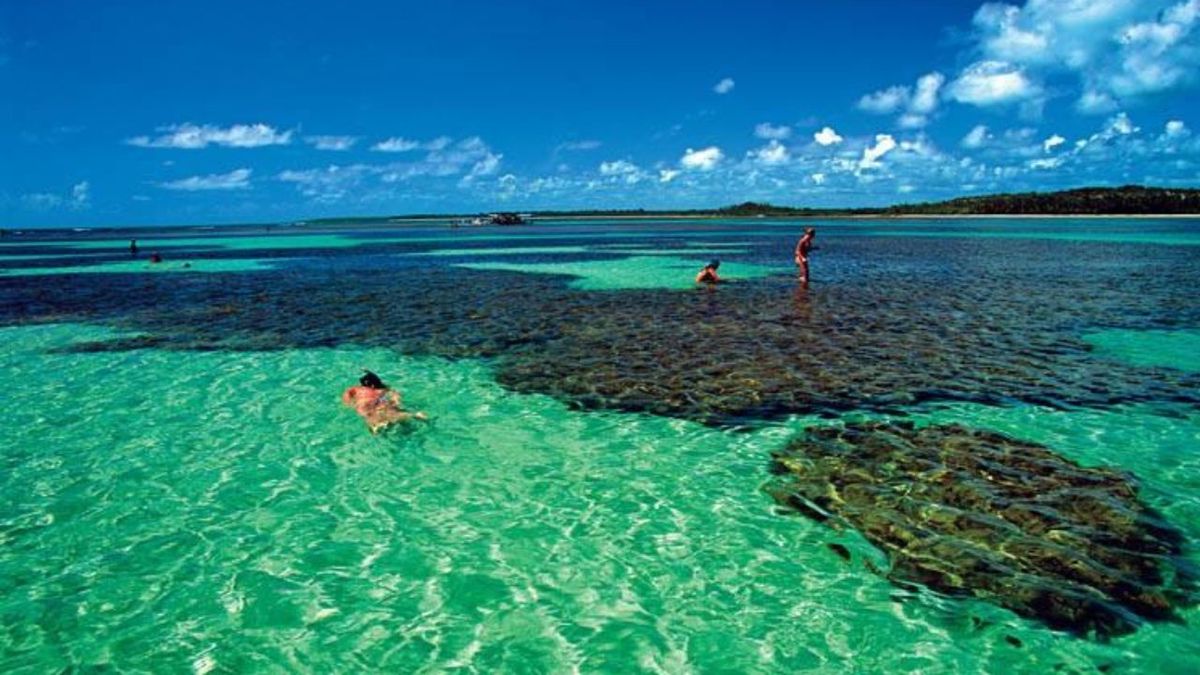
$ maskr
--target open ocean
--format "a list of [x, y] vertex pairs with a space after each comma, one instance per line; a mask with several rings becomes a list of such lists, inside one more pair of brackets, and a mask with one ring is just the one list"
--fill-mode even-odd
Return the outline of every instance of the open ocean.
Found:
[[[442, 225], [293, 227], [6, 233], [0, 246], [0, 669], [5, 672], [629, 672], [1200, 672], [1200, 614], [1194, 580], [1200, 559], [1200, 219], [549, 221], [530, 226], [451, 229]], [[987, 457], [981, 480], [1041, 487], [1035, 525], [989, 488], [968, 499], [939, 467], [917, 472], [903, 462], [863, 463], [880, 446], [915, 455]], [[338, 398], [369, 366], [432, 419], [374, 437]], [[791, 248], [808, 223], [818, 228], [809, 288], [796, 284]], [[979, 455], [990, 431], [1042, 449], [1039, 461], [1015, 467], [1014, 450]], [[712, 257], [730, 284], [696, 289], [691, 278]], [[841, 485], [850, 475], [875, 486], [885, 471], [900, 478], [876, 492]], [[820, 432], [846, 429], [824, 460]], [[1097, 542], [1114, 543], [1108, 558], [1081, 555]], [[1002, 534], [985, 545], [973, 537], [987, 527]], [[1044, 578], [1020, 565], [1046, 558]]]

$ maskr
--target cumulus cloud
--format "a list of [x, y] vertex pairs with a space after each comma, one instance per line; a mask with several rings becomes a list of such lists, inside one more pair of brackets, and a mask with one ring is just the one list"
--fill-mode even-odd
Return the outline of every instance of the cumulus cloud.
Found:
[[286, 145], [291, 142], [292, 130], [281, 132], [266, 124], [241, 124], [223, 128], [212, 125], [197, 125], [186, 123], [156, 128], [162, 134], [156, 137], [146, 136], [138, 136], [125, 140], [130, 145], [150, 148], [201, 149], [213, 145], [237, 148], [250, 148], [274, 145]]
[[598, 166], [599, 173], [603, 176], [618, 179], [628, 184], [634, 184], [641, 181], [645, 176], [645, 174], [640, 167], [633, 163], [625, 160], [614, 160], [616, 161], [603, 162]]
[[814, 184], [819, 186], [825, 184], [826, 180], [826, 174], [818, 172], [816, 173], [812, 173], [809, 178]]
[[783, 140], [789, 138], [792, 133], [792, 129], [787, 125], [776, 126], [766, 122], [756, 125], [754, 133], [756, 137], [766, 140]]
[[986, 125], [977, 125], [967, 134], [963, 138], [960, 143], [964, 148], [975, 149], [983, 146], [992, 138]]
[[813, 135], [814, 141], [820, 145], [825, 146], [835, 145], [840, 143], [844, 140], [842, 136], [837, 133], [832, 127], [826, 126]]
[[874, 114], [892, 114], [907, 104], [910, 94], [909, 88], [904, 86], [894, 86], [886, 89], [862, 96], [857, 104], [859, 109]]
[[679, 161], [680, 166], [685, 169], [711, 170], [725, 157], [719, 147], [715, 146], [710, 146], [699, 150], [694, 150], [689, 147]]
[[721, 80], [713, 87], [713, 91], [718, 94], [721, 95], [727, 94], [733, 90], [735, 86], [735, 82], [732, 78], [726, 77]]
[[1041, 76], [1074, 75], [1081, 87], [1075, 108], [1084, 113], [1110, 113], [1128, 99], [1172, 88], [1193, 80], [1200, 58], [1193, 35], [1200, 18], [1200, 0], [1027, 0], [1022, 7], [999, 3], [986, 3], [976, 12], [973, 23], [979, 52], [988, 60], [1007, 63], [1034, 71]]
[[882, 157], [896, 148], [897, 144], [894, 138], [888, 134], [879, 134], [875, 136], [875, 145], [864, 148], [861, 159], [858, 164], [858, 169], [862, 170], [882, 167], [882, 165], [879, 161]]
[[381, 141], [380, 141], [371, 146], [371, 151], [382, 152], [395, 153], [412, 151], [421, 148], [422, 144], [421, 142], [400, 137], [392, 137]]
[[968, 66], [948, 88], [949, 95], [958, 102], [979, 106], [989, 106], [1031, 99], [1041, 94], [1041, 88], [1027, 77], [1023, 69], [1008, 62], [996, 61], [981, 61]]
[[661, 169], [659, 172], [659, 181], [662, 183], [668, 183], [675, 179], [680, 173], [680, 171], [671, 169]]
[[1182, 121], [1178, 120], [1171, 120], [1166, 123], [1164, 130], [1164, 134], [1169, 138], [1181, 138], [1189, 135], [1190, 131]]
[[940, 92], [946, 78], [940, 72], [931, 72], [919, 78], [914, 87], [902, 86], [893, 86], [861, 97], [857, 108], [873, 114], [890, 114], [898, 112], [902, 113], [897, 121], [902, 128], [919, 128], [926, 125], [930, 116], [938, 106]]
[[911, 99], [909, 106], [910, 113], [924, 115], [931, 113], [936, 109], [938, 102], [938, 94], [945, 81], [945, 76], [938, 72], [934, 72], [923, 76], [918, 79], [914, 94]]
[[493, 151], [480, 137], [471, 137], [457, 141], [444, 137], [418, 143], [425, 154], [409, 160], [378, 164], [331, 165], [325, 168], [286, 170], [276, 175], [277, 180], [294, 184], [300, 193], [314, 201], [335, 202], [353, 196], [373, 195], [377, 196], [390, 194], [382, 191], [382, 186], [402, 183], [422, 178], [443, 178], [458, 177], [458, 186], [463, 187], [473, 184], [478, 179], [498, 173], [504, 155]]
[[178, 180], [159, 183], [160, 187], [171, 190], [188, 191], [231, 190], [250, 188], [249, 180], [252, 170], [247, 168], [240, 168], [224, 174], [214, 174], [199, 176], [194, 176]]
[[775, 166], [787, 163], [790, 158], [787, 148], [777, 140], [772, 139], [768, 144], [750, 153], [753, 160], [760, 164], [768, 166]]
[[324, 135], [316, 135], [312, 136], [305, 136], [304, 141], [318, 150], [333, 151], [346, 151], [353, 147], [359, 139], [354, 136]]
[[1066, 139], [1058, 134], [1055, 134], [1044, 140], [1042, 144], [1044, 152], [1049, 153], [1055, 148], [1065, 143]]

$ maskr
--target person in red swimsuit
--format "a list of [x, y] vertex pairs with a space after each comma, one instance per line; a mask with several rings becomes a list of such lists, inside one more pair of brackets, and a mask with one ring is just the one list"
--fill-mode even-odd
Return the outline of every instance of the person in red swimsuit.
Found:
[[373, 372], [366, 370], [359, 381], [359, 385], [348, 388], [342, 395], [342, 403], [353, 408], [363, 418], [373, 435], [395, 423], [413, 420], [425, 420], [429, 418], [422, 412], [410, 412], [403, 409], [400, 393], [389, 387]]
[[815, 236], [815, 229], [811, 227], [805, 229], [803, 235], [799, 240], [795, 248], [795, 262], [798, 267], [799, 280], [803, 284], [809, 283], [809, 254], [812, 248], [812, 243]]

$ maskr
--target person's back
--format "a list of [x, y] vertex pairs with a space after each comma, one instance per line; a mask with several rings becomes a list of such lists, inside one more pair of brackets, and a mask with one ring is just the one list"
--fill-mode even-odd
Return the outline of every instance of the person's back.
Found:
[[400, 393], [384, 384], [376, 374], [367, 371], [360, 379], [359, 384], [346, 389], [342, 396], [342, 402], [356, 411], [363, 419], [373, 434], [397, 422], [404, 422], [412, 419], [423, 420], [429, 419], [423, 412], [410, 413], [403, 409]]

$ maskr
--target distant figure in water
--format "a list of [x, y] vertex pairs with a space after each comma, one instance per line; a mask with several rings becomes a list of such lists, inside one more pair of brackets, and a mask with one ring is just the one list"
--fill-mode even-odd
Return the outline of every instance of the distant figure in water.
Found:
[[713, 260], [704, 267], [697, 275], [695, 281], [698, 283], [715, 284], [721, 282], [717, 272], [720, 265], [720, 260]]
[[372, 434], [376, 433], [395, 423], [413, 420], [428, 420], [427, 416], [421, 412], [411, 413], [403, 409], [400, 393], [390, 388], [373, 372], [366, 370], [359, 381], [359, 385], [348, 388], [342, 395], [342, 400], [345, 405], [353, 407], [366, 423]]
[[131, 239], [129, 247], [130, 251], [131, 257], [136, 257], [139, 250], [136, 239]]
[[155, 264], [162, 263], [163, 259], [161, 255], [157, 252], [153, 252], [150, 257], [149, 262]]
[[812, 243], [815, 236], [815, 228], [809, 227], [804, 230], [804, 234], [799, 240], [795, 248], [795, 262], [798, 267], [799, 281], [806, 285], [809, 281], [809, 253], [813, 248]]

